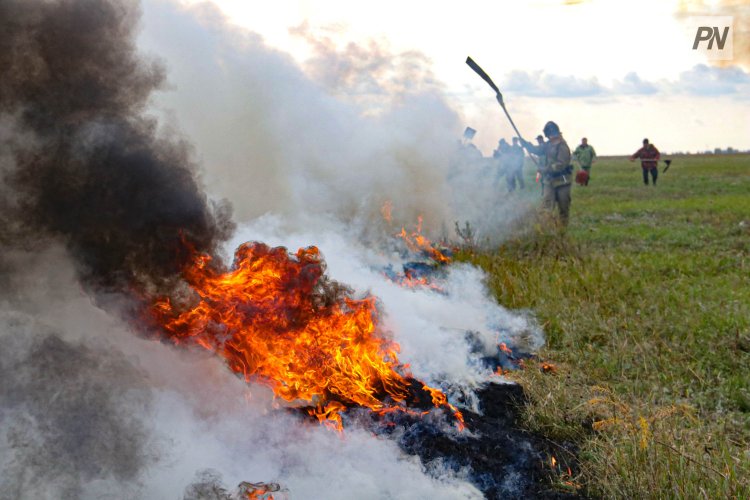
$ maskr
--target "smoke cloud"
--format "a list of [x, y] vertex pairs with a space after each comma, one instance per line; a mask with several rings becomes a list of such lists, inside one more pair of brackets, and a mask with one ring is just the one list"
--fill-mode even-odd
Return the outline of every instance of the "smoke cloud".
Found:
[[[382, 313], [381, 327], [401, 345], [400, 361], [408, 364], [417, 378], [449, 392], [454, 389], [459, 393], [466, 393], [486, 383], [493, 373], [478, 359], [495, 353], [498, 344], [502, 342], [528, 352], [535, 352], [545, 342], [541, 330], [532, 318], [521, 313], [507, 311], [492, 299], [484, 284], [484, 274], [473, 266], [453, 264], [445, 276], [432, 278], [438, 290], [425, 287], [407, 288], [386, 278], [386, 269], [400, 271], [404, 262], [403, 255], [392, 247], [375, 246], [355, 240], [339, 228], [315, 228], [311, 231], [290, 232], [280, 217], [264, 217], [241, 227], [227, 245], [227, 250], [251, 238], [257, 238], [271, 245], [285, 245], [291, 248], [302, 247], [313, 240], [322, 249], [329, 274], [352, 287], [359, 294], [370, 293], [378, 299]], [[479, 344], [479, 351], [465, 340], [468, 331]]]
[[267, 46], [261, 38], [231, 25], [210, 4], [181, 10], [169, 2], [157, 1], [145, 5], [141, 47], [166, 59], [171, 87], [158, 95], [154, 105], [159, 115], [190, 139], [200, 153], [209, 191], [232, 201], [238, 222], [245, 222], [266, 213], [282, 214], [292, 228], [309, 227], [311, 218], [334, 217], [337, 221], [354, 222], [357, 229], [380, 222], [380, 206], [390, 200], [398, 224], [414, 224], [419, 214], [424, 214], [426, 231], [455, 238], [454, 221], [482, 226], [484, 235], [501, 234], [508, 220], [527, 211], [531, 203], [522, 197], [508, 197], [492, 163], [460, 165], [458, 176], [451, 176], [459, 138], [465, 126], [430, 72], [429, 61], [418, 53], [393, 53], [382, 43], [336, 45], [335, 33], [320, 34], [303, 25], [293, 32], [311, 45], [312, 55], [301, 66], [287, 54]]
[[[203, 487], [222, 495], [244, 481], [275, 481], [293, 494], [321, 498], [384, 497], [401, 498], [480, 498], [481, 494], [460, 471], [405, 455], [394, 442], [353, 425], [343, 437], [280, 407], [267, 388], [242, 381], [208, 353], [178, 350], [131, 334], [143, 328], [130, 315], [114, 314], [157, 294], [181, 295], [186, 287], [179, 276], [190, 249], [227, 256], [237, 240], [269, 238], [269, 243], [296, 246], [319, 244], [328, 255], [332, 278], [353, 284], [357, 292], [382, 294], [383, 325], [403, 347], [403, 360], [411, 363], [416, 376], [445, 388], [469, 392], [490, 376], [463, 339], [469, 329], [489, 352], [499, 339], [538, 345], [539, 333], [533, 322], [500, 309], [487, 297], [477, 270], [457, 267], [446, 279], [447, 295], [400, 290], [383, 279], [382, 267], [399, 262], [379, 239], [393, 230], [381, 221], [380, 206], [390, 200], [398, 221], [413, 222], [424, 212], [428, 231], [448, 233], [455, 219], [497, 229], [527, 208], [524, 200], [499, 200], [486, 172], [466, 170], [448, 179], [462, 123], [432, 78], [427, 61], [417, 54], [401, 54], [393, 62], [383, 46], [353, 47], [340, 51], [320, 41], [315, 57], [302, 68], [288, 55], [270, 48], [256, 35], [232, 28], [210, 4], [189, 10], [169, 1], [93, 0], [0, 0], [0, 173], [3, 179], [0, 206], [0, 358], [1, 474], [0, 498], [164, 498], [200, 496]], [[233, 238], [232, 205], [244, 230]], [[369, 96], [380, 94], [383, 106], [373, 110]]]
[[0, 434], [0, 498], [188, 498], [202, 478], [213, 477], [217, 487], [231, 493], [242, 482], [277, 482], [293, 499], [300, 495], [318, 498], [387, 497], [482, 498], [476, 488], [437, 464], [429, 474], [418, 458], [404, 455], [395, 442], [354, 426], [347, 429], [344, 436], [286, 411], [275, 402], [268, 387], [247, 383], [232, 374], [219, 360], [205, 351], [184, 351], [132, 335], [130, 327], [94, 306], [78, 286], [74, 264], [65, 257], [66, 251], [59, 246], [34, 254], [14, 252], [5, 262], [17, 270], [7, 278], [18, 287], [0, 292], [0, 329], [4, 348], [0, 354], [0, 372], [4, 382], [0, 395], [3, 424]]
[[155, 121], [142, 114], [152, 91], [161, 85], [165, 74], [159, 64], [138, 58], [133, 37], [140, 12], [137, 3], [111, 0], [65, 0], [42, 2], [4, 0], [0, 5], [1, 28], [0, 41], [0, 71], [4, 76], [0, 85], [0, 110], [14, 132], [3, 137], [10, 154], [3, 158], [5, 221], [1, 230], [6, 238], [27, 241], [44, 235], [61, 237], [79, 262], [79, 270], [86, 283], [116, 291], [132, 285], [158, 285], [172, 278], [181, 268], [182, 238], [209, 252], [230, 232], [228, 205], [213, 205], [203, 193], [196, 178], [196, 169], [187, 144], [157, 136]]

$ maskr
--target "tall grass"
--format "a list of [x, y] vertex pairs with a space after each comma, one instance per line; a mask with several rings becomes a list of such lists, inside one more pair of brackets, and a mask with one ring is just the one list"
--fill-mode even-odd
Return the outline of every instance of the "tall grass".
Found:
[[528, 369], [512, 375], [526, 387], [532, 401], [526, 412], [527, 425], [553, 439], [578, 441], [580, 472], [574, 481], [588, 494], [616, 498], [750, 498], [750, 156], [678, 157], [656, 187], [642, 185], [638, 166], [619, 158], [595, 163], [590, 187], [575, 187], [570, 227], [564, 234], [535, 222], [497, 249], [458, 256], [487, 270], [489, 287], [503, 306], [533, 310], [543, 325], [548, 343], [541, 356], [559, 365], [555, 376]]

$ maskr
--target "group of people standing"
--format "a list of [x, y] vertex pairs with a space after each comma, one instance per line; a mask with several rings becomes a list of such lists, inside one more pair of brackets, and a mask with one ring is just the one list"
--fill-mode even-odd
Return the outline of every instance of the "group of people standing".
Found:
[[563, 138], [558, 125], [551, 121], [546, 123], [543, 130], [544, 137], [538, 136], [536, 145], [522, 139], [521, 143], [524, 149], [537, 158], [537, 168], [541, 178], [543, 203], [544, 208], [552, 211], [556, 205], [563, 225], [567, 225], [571, 200], [571, 190], [573, 167], [571, 163], [572, 156], [569, 146]]
[[512, 138], [512, 145], [507, 142], [504, 138], [499, 140], [498, 147], [493, 153], [493, 158], [497, 164], [498, 172], [503, 173], [505, 177], [508, 192], [512, 192], [516, 190], [516, 184], [521, 189], [525, 189], [525, 184], [523, 176], [523, 168], [525, 155], [517, 137]]
[[[542, 135], [537, 136], [535, 144], [515, 136], [510, 144], [504, 139], [500, 139], [497, 149], [493, 151], [492, 160], [499, 175], [504, 176], [508, 192], [525, 189], [523, 170], [525, 156], [524, 149], [528, 152], [537, 167], [537, 180], [541, 182], [542, 187], [543, 207], [549, 210], [557, 209], [562, 224], [568, 224], [571, 201], [571, 190], [573, 178], [573, 159], [579, 164], [581, 169], [576, 177], [576, 181], [587, 187], [591, 179], [591, 168], [597, 157], [596, 152], [585, 137], [572, 153], [557, 124], [551, 121], [545, 124]], [[642, 147], [630, 157], [630, 162], [640, 158], [643, 174], [643, 182], [648, 186], [650, 177], [655, 186], [658, 176], [657, 162], [660, 158], [659, 150], [645, 138]], [[464, 144], [473, 147], [475, 154], [481, 158], [481, 154], [472, 144]], [[467, 128], [471, 133], [468, 141], [473, 137], [475, 130]]]
[[500, 171], [504, 173], [507, 186], [509, 192], [515, 191], [517, 184], [520, 189], [525, 188], [522, 172], [524, 161], [524, 148], [532, 155], [538, 171], [538, 178], [542, 183], [543, 206], [550, 210], [557, 206], [563, 224], [567, 224], [571, 200], [571, 190], [573, 167], [570, 161], [575, 158], [586, 173], [586, 179], [583, 184], [588, 185], [591, 167], [597, 155], [593, 147], [589, 145], [587, 139], [583, 138], [581, 143], [572, 154], [556, 123], [549, 121], [543, 129], [544, 136], [538, 135], [536, 145], [514, 136], [512, 145], [502, 138], [492, 156], [499, 162]]

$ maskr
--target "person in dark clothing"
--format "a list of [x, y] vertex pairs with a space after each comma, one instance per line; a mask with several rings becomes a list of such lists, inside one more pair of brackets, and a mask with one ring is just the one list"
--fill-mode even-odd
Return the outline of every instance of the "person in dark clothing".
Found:
[[522, 145], [529, 153], [534, 154], [542, 158], [543, 162], [540, 167], [543, 183], [543, 206], [549, 210], [553, 210], [556, 205], [563, 225], [568, 223], [571, 200], [571, 183], [572, 177], [571, 152], [556, 123], [549, 121], [542, 130], [549, 140], [541, 145], [535, 145], [522, 139]]
[[492, 158], [493, 158], [496, 169], [496, 182], [500, 182], [501, 177], [507, 177], [508, 166], [510, 161], [510, 155], [511, 147], [504, 138], [501, 138], [498, 143], [498, 147], [493, 152]]
[[643, 147], [640, 149], [630, 157], [630, 162], [635, 161], [636, 158], [640, 158], [641, 162], [643, 181], [645, 185], [649, 185], [649, 171], [651, 175], [653, 184], [655, 187], [658, 176], [658, 171], [657, 164], [660, 157], [660, 153], [656, 147], [646, 138], [643, 141]]
[[504, 167], [505, 167], [506, 180], [509, 192], [516, 190], [516, 181], [520, 189], [525, 189], [525, 183], [523, 177], [524, 151], [520, 145], [518, 137], [514, 137], [512, 146], [509, 146]]

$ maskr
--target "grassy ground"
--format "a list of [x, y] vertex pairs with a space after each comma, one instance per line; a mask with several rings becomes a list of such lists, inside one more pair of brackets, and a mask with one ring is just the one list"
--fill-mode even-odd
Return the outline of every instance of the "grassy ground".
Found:
[[[656, 187], [642, 185], [639, 165], [623, 159], [604, 159], [594, 165], [590, 187], [574, 186], [571, 224], [563, 237], [535, 222], [497, 250], [461, 255], [488, 271], [488, 284], [500, 303], [510, 308], [534, 310], [546, 333], [549, 343], [540, 356], [558, 365], [556, 375], [529, 368], [511, 375], [523, 384], [533, 400], [526, 413], [527, 425], [554, 440], [579, 442], [578, 465], [571, 480], [562, 466], [559, 488], [577, 488], [586, 494], [611, 498], [750, 498], [750, 155], [732, 156], [678, 157]], [[566, 463], [563, 450], [557, 463]]]

